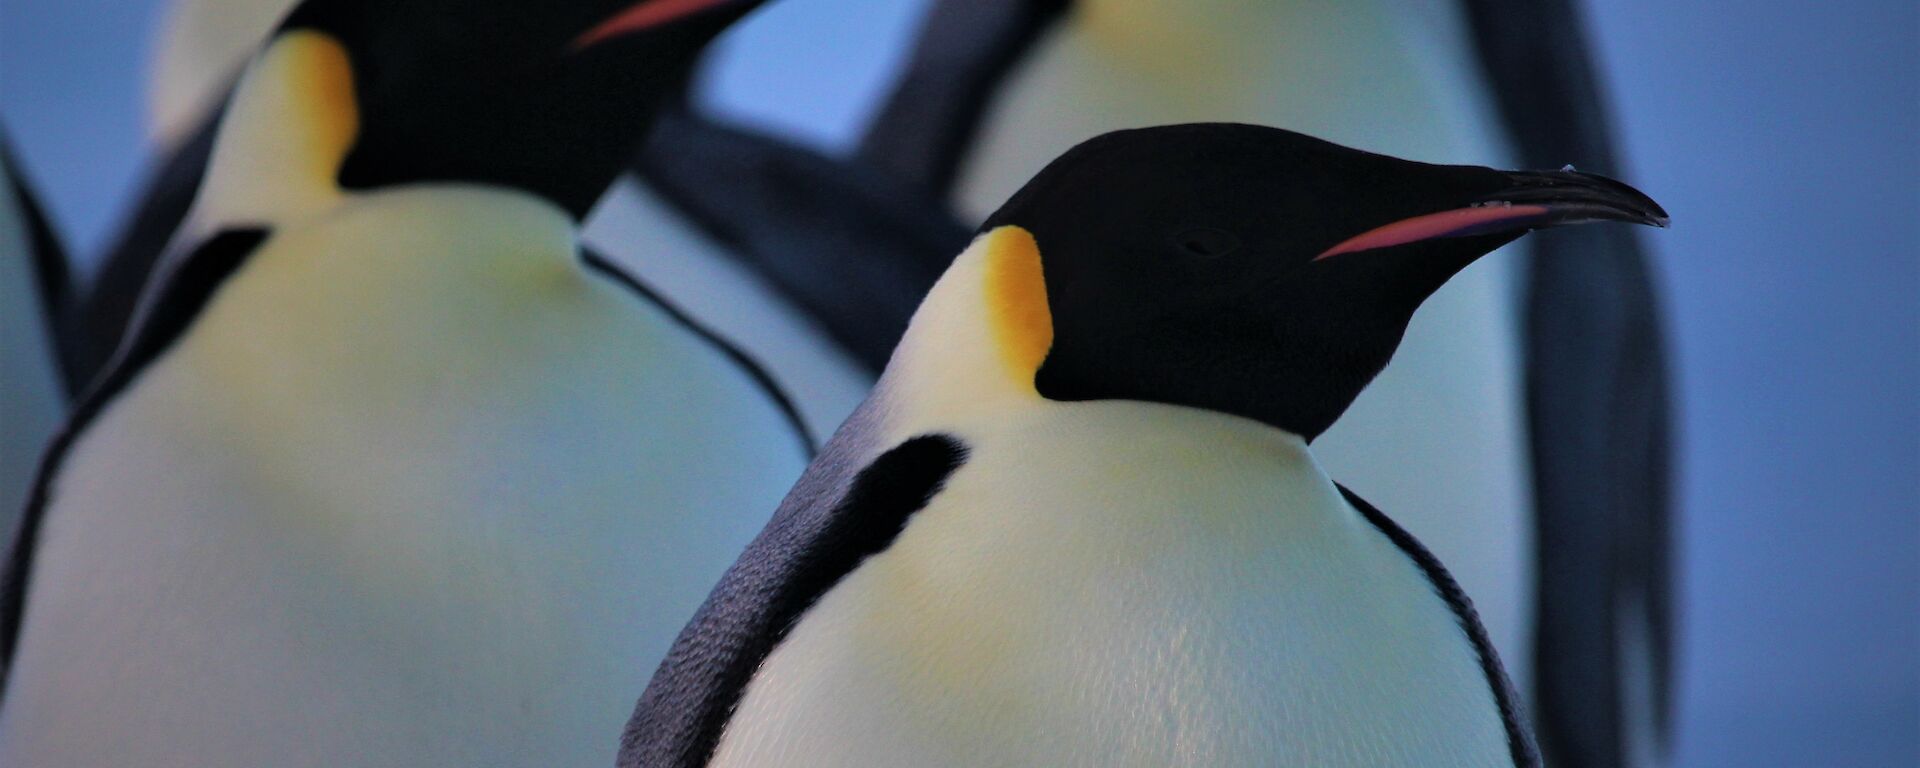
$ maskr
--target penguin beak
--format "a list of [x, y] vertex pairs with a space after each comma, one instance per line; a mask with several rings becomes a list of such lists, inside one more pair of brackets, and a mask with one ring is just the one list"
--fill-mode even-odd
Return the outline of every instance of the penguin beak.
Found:
[[741, 4], [741, 0], [639, 0], [610, 16], [574, 39], [568, 46], [568, 52], [577, 53], [611, 40], [665, 25], [689, 16], [723, 6]]
[[1505, 188], [1470, 202], [1466, 207], [1426, 214], [1392, 222], [1347, 239], [1316, 256], [1314, 262], [1352, 252], [1383, 248], [1431, 239], [1473, 236], [1603, 221], [1617, 221], [1665, 228], [1670, 218], [1658, 203], [1630, 186], [1606, 177], [1567, 169], [1559, 171], [1525, 171], [1504, 173], [1509, 183]]

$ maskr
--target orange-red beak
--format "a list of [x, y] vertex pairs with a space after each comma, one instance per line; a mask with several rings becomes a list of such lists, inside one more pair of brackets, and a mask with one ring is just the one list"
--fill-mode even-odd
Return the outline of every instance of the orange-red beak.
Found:
[[1355, 252], [1377, 249], [1437, 238], [1470, 236], [1600, 221], [1619, 221], [1661, 227], [1668, 226], [1669, 216], [1655, 201], [1626, 184], [1601, 176], [1569, 170], [1546, 172], [1513, 172], [1507, 174], [1513, 185], [1464, 207], [1416, 216], [1390, 223], [1349, 238], [1319, 254], [1314, 261]]
[[576, 53], [609, 40], [661, 26], [691, 15], [736, 1], [732, 0], [639, 0], [581, 34], [569, 46], [569, 50]]

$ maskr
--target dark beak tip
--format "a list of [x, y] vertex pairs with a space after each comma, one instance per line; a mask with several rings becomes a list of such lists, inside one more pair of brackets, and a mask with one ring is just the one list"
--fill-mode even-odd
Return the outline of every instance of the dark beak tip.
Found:
[[1663, 207], [1655, 201], [1636, 190], [1635, 195], [1638, 205], [1632, 206], [1638, 215], [1632, 223], [1636, 223], [1660, 229], [1671, 228], [1671, 217]]
[[1643, 219], [1641, 223], [1658, 228], [1670, 228], [1671, 216], [1662, 205], [1644, 193], [1626, 184], [1608, 179], [1614, 185], [1624, 194], [1623, 203], [1631, 205], [1642, 213]]
[[1623, 182], [1605, 176], [1573, 170], [1569, 168], [1556, 171], [1528, 171], [1507, 173], [1511, 186], [1489, 197], [1513, 204], [1532, 204], [1573, 214], [1576, 210], [1585, 215], [1569, 215], [1562, 223], [1575, 223], [1581, 221], [1613, 220], [1659, 228], [1669, 228], [1671, 220], [1666, 210], [1648, 195]]
[[1612, 221], [1661, 229], [1671, 229], [1671, 218], [1663, 209], [1656, 205], [1651, 205], [1644, 207], [1624, 207], [1601, 209], [1605, 212], [1594, 212], [1594, 208], [1589, 206], [1581, 206], [1585, 211], [1585, 215], [1570, 216], [1566, 223]]

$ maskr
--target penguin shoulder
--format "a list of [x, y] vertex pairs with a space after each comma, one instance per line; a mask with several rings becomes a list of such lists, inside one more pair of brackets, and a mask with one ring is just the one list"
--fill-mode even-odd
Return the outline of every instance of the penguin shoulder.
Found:
[[880, 451], [873, 448], [880, 411], [872, 400], [857, 411], [809, 468], [766, 527], [730, 569], [678, 639], [644, 693], [622, 738], [621, 766], [705, 766], [756, 671], [810, 607], [865, 560], [887, 548], [916, 512], [923, 508], [966, 461], [967, 446], [951, 434], [920, 434]]

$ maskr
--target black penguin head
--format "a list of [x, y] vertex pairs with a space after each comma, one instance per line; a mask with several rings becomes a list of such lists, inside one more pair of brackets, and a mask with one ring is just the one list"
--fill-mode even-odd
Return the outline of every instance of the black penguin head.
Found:
[[1122, 131], [1091, 139], [1050, 164], [984, 224], [983, 231], [1012, 224], [1030, 232], [1038, 247], [1053, 336], [1033, 382], [1040, 394], [1055, 400], [1134, 399], [1200, 407], [1253, 418], [1312, 439], [1326, 429], [1389, 361], [1417, 307], [1453, 275], [1479, 257], [1535, 228], [1607, 219], [1664, 226], [1667, 216], [1653, 200], [1618, 182], [1574, 171], [1513, 173], [1478, 167], [1429, 165], [1358, 151], [1283, 130], [1249, 125], [1195, 124]]
[[361, 189], [424, 181], [468, 181], [512, 186], [542, 195], [581, 217], [611, 183], [641, 139], [659, 102], [675, 93], [703, 46], [733, 21], [758, 5], [761, 0], [306, 0], [283, 23], [278, 34], [307, 30], [334, 37], [348, 53], [360, 121], [358, 135], [338, 174], [341, 186]]

